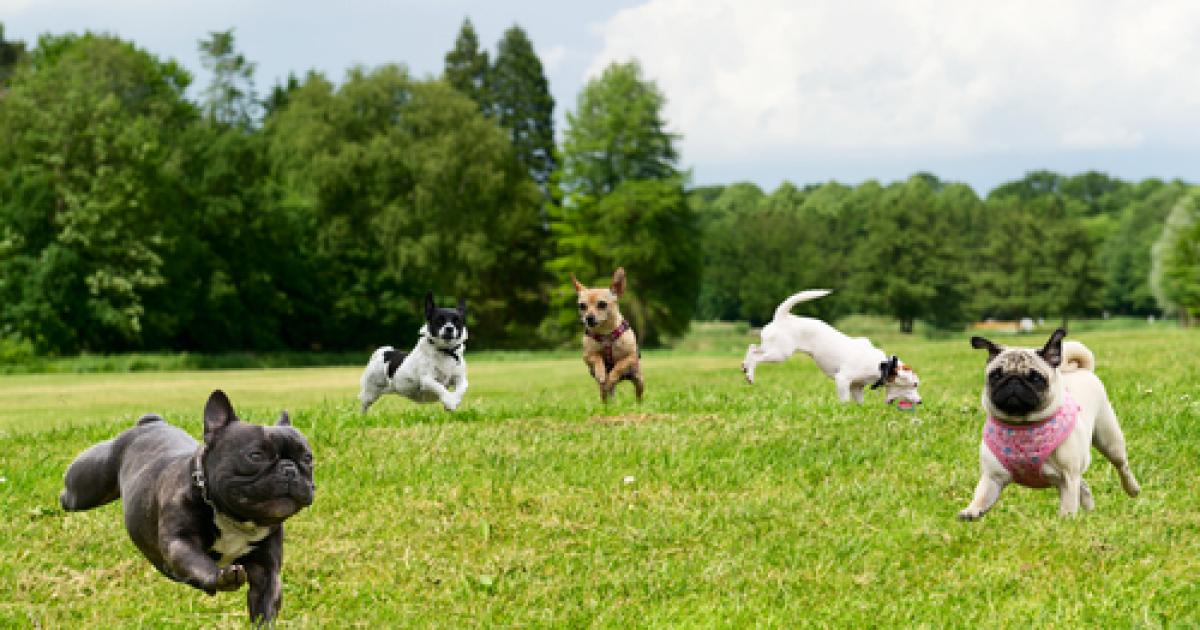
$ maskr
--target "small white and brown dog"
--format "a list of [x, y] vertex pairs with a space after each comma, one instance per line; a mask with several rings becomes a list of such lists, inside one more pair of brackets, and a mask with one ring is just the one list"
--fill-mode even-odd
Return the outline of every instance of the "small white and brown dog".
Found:
[[410, 353], [399, 351], [391, 346], [380, 347], [372, 355], [361, 377], [359, 399], [364, 414], [379, 397], [391, 391], [420, 403], [440, 401], [447, 411], [455, 411], [461, 403], [468, 387], [465, 346], [468, 337], [466, 325], [466, 302], [461, 298], [454, 309], [436, 307], [432, 293], [425, 295], [425, 311], [426, 323], [421, 327], [416, 344]]
[[1091, 351], [1077, 341], [1062, 343], [1067, 331], [1059, 327], [1042, 348], [1005, 348], [979, 336], [971, 338], [972, 347], [988, 351], [982, 402], [987, 415], [980, 447], [981, 476], [971, 503], [957, 514], [961, 520], [974, 520], [983, 516], [996, 502], [1003, 488], [1012, 481], [1033, 488], [1057, 487], [1060, 497], [1059, 515], [1072, 516], [1081, 508], [1091, 510], [1094, 506], [1093, 494], [1082, 476], [1090, 464], [1091, 446], [1095, 446], [1117, 469], [1125, 493], [1134, 498], [1141, 490], [1130, 468], [1123, 434], [1101, 380], [1094, 374], [1095, 358]]
[[799, 292], [784, 300], [776, 309], [773, 320], [765, 326], [760, 333], [761, 345], [750, 344], [741, 367], [748, 382], [754, 384], [756, 366], [763, 362], [783, 362], [797, 351], [808, 354], [828, 377], [834, 380], [839, 398], [843, 402], [853, 400], [861, 404], [864, 399], [864, 388], [869, 385], [872, 389], [886, 387], [886, 404], [898, 401], [911, 406], [923, 402], [918, 391], [919, 379], [910, 366], [876, 348], [868, 339], [861, 337], [849, 337], [821, 320], [793, 315], [789, 312], [796, 304], [829, 295], [830, 290], [818, 289]]

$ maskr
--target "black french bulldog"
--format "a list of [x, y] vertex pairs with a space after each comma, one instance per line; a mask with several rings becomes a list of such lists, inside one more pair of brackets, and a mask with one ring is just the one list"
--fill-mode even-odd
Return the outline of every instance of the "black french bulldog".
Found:
[[67, 512], [92, 509], [121, 497], [127, 533], [146, 558], [165, 576], [209, 593], [236, 590], [248, 582], [248, 612], [253, 623], [270, 623], [280, 610], [283, 521], [313, 502], [312, 452], [303, 435], [292, 427], [285, 411], [273, 427], [246, 424], [237, 418], [228, 397], [218, 389], [211, 394], [204, 409], [204, 445], [200, 445], [184, 431], [167, 423], [162, 417], [151, 413], [139, 419], [136, 426], [81, 453], [66, 471], [60, 503]]

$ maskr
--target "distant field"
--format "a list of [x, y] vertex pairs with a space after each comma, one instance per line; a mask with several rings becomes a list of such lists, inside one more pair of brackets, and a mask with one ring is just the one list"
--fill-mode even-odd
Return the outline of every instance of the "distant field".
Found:
[[[208, 596], [160, 577], [138, 554], [121, 528], [119, 504], [68, 516], [55, 505], [64, 469], [76, 452], [123, 429], [143, 412], [158, 411], [198, 436], [201, 406], [211, 388], [225, 388], [244, 418], [264, 423], [286, 408], [315, 447], [318, 490], [315, 505], [288, 522], [281, 627], [879, 627], [1144, 627], [1200, 625], [1200, 493], [1196, 489], [1200, 447], [1200, 333], [1161, 326], [1079, 333], [1095, 353], [1129, 442], [1131, 461], [1145, 491], [1136, 501], [1123, 496], [1111, 467], [1097, 454], [1087, 477], [1096, 495], [1097, 511], [1072, 521], [1058, 519], [1056, 492], [1008, 488], [994, 510], [978, 524], [955, 521], [976, 482], [982, 353], [970, 349], [963, 336], [937, 341], [880, 332], [881, 343], [917, 368], [926, 402], [916, 415], [887, 408], [876, 392], [863, 407], [837, 404], [832, 386], [805, 357], [760, 368], [758, 385], [746, 386], [738, 368], [747, 333], [736, 326], [705, 328], [674, 351], [646, 353], [647, 401], [639, 407], [623, 384], [616, 403], [604, 409], [578, 357], [538, 354], [470, 356], [471, 392], [457, 415], [390, 397], [364, 417], [354, 411], [359, 367], [147, 373], [0, 376], [0, 585], [0, 627], [241, 627], [245, 612], [244, 593]], [[1003, 338], [1040, 344], [1042, 335]]]

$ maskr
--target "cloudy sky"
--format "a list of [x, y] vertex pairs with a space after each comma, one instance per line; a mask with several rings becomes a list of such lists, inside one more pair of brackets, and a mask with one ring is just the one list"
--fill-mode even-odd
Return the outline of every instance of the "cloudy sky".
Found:
[[116, 33], [157, 54], [177, 58], [203, 80], [195, 45], [209, 31], [235, 28], [240, 47], [258, 66], [258, 84], [264, 91], [279, 78], [314, 67], [337, 79], [352, 64], [406, 63], [417, 75], [436, 75], [464, 17], [469, 15], [489, 49], [514, 22], [526, 29], [541, 56], [560, 109], [573, 108], [579, 87], [611, 61], [637, 58], [668, 97], [666, 116], [672, 129], [682, 135], [683, 166], [692, 170], [696, 185], [751, 180], [770, 190], [786, 179], [801, 184], [834, 179], [853, 184], [869, 178], [891, 181], [922, 170], [973, 185], [980, 192], [1039, 167], [1071, 173], [1095, 168], [1129, 179], [1149, 177], [1200, 179], [1200, 2], [1181, 0], [1138, 2], [1087, 0], [968, 2], [949, 0], [619, 0], [615, 1], [533, 0], [494, 1], [274, 0], [0, 0], [0, 17], [9, 39], [35, 40], [39, 33], [90, 30]]

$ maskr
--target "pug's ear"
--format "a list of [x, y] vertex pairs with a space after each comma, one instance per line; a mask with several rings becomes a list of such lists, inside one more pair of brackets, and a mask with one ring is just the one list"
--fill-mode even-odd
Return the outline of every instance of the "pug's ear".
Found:
[[217, 433], [238, 419], [228, 398], [222, 390], [214, 390], [210, 395], [204, 410], [204, 443], [211, 443]]
[[612, 279], [612, 283], [610, 287], [611, 292], [618, 297], [620, 297], [624, 294], [626, 287], [626, 275], [623, 267], [618, 267], [615, 272]]
[[1036, 352], [1052, 367], [1058, 368], [1062, 361], [1062, 340], [1068, 334], [1065, 329], [1060, 327], [1054, 331], [1042, 350]]
[[973, 348], [978, 349], [987, 349], [989, 354], [988, 360], [989, 362], [1002, 352], [1003, 349], [989, 340], [979, 336], [973, 336], [970, 341]]
[[573, 284], [574, 288], [577, 293], [581, 293], [586, 289], [577, 279], [574, 273], [571, 273], [571, 280]]
[[282, 426], [291, 427], [292, 425], [290, 418], [286, 410], [283, 410], [278, 420], [276, 421], [275, 426]]

